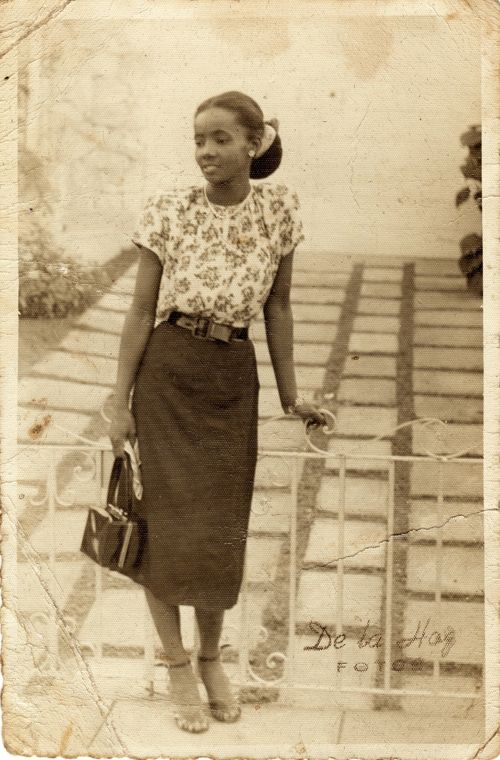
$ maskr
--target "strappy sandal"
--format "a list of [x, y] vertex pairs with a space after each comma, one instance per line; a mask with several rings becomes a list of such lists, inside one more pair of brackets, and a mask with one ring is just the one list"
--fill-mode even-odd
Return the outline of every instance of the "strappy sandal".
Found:
[[[211, 687], [205, 671], [204, 673], [203, 663], [207, 663], [220, 662], [220, 654], [214, 657], [208, 657], [198, 656], [198, 671], [207, 691], [209, 702], [209, 706], [212, 714], [215, 719], [222, 722], [231, 723], [237, 721], [241, 715], [241, 707], [237, 698], [232, 695], [230, 702], [218, 700], [213, 693], [213, 687]], [[222, 669], [223, 678], [228, 679], [226, 675]], [[231, 688], [228, 681], [228, 690]]]
[[[170, 689], [172, 698], [176, 709], [174, 715], [178, 727], [185, 731], [192, 733], [200, 733], [209, 729], [209, 721], [200, 700], [199, 703], [183, 701], [180, 697], [179, 692], [175, 690], [172, 680], [170, 678]], [[189, 659], [183, 662], [172, 664], [168, 664], [168, 670], [182, 667], [191, 666], [191, 660]], [[196, 679], [193, 672], [193, 680], [196, 685]]]

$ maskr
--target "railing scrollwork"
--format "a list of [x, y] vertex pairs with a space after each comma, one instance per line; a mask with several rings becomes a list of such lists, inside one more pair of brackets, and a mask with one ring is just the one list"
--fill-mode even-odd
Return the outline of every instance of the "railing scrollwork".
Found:
[[[339, 485], [338, 524], [340, 557], [344, 540], [345, 483], [348, 476], [347, 460], [386, 461], [389, 474], [389, 491], [394, 488], [394, 467], [397, 460], [441, 462], [435, 484], [437, 505], [442, 505], [444, 496], [442, 471], [447, 463], [480, 464], [481, 459], [470, 455], [479, 450], [481, 443], [476, 441], [450, 454], [448, 437], [451, 428], [438, 418], [426, 417], [407, 421], [373, 437], [335, 451], [335, 439], [330, 442], [328, 450], [321, 449], [313, 439], [313, 428], [304, 423], [304, 445], [302, 449], [281, 451], [269, 449], [259, 451], [259, 459], [264, 468], [262, 477], [270, 486], [286, 490], [289, 495], [289, 534], [282, 539], [290, 542], [289, 648], [295, 631], [295, 600], [297, 529], [297, 490], [299, 465], [309, 459], [337, 459], [339, 463]], [[84, 490], [88, 504], [89, 486], [94, 484], [96, 497], [102, 494], [103, 455], [112, 448], [101, 441], [92, 441], [54, 423], [53, 427], [73, 436], [80, 445], [31, 444], [27, 447], [47, 457], [43, 488], [29, 498], [29, 504], [39, 507], [47, 506], [50, 528], [49, 571], [54, 581], [56, 569], [57, 506], [67, 509], [78, 503], [78, 497]], [[247, 581], [245, 577], [242, 589], [240, 624], [226, 624], [222, 633], [221, 648], [231, 652], [231, 657], [239, 660], [240, 685], [269, 688], [289, 685], [290, 664], [293, 660], [293, 650], [269, 652], [269, 630], [250, 616]], [[60, 665], [58, 643], [60, 621], [50, 611], [28, 614], [23, 629], [28, 643], [32, 645], [34, 666], [43, 673], [54, 673]], [[378, 453], [365, 449], [379, 441], [392, 440], [397, 432], [405, 428], [422, 431], [436, 441], [436, 447], [430, 447], [425, 434], [419, 441], [420, 453], [406, 456]], [[256, 491], [252, 511], [257, 517], [272, 514], [273, 502], [264, 491]], [[103, 659], [103, 636], [100, 630], [96, 641], [80, 642], [80, 647], [95, 660]], [[337, 431], [337, 418], [329, 409], [322, 409], [329, 422], [321, 430], [326, 437], [331, 439]], [[103, 605], [103, 580], [105, 571], [96, 565], [95, 599], [97, 604]], [[145, 668], [151, 674], [154, 663], [154, 646], [144, 640]], [[65, 634], [76, 638], [78, 634], [77, 621], [65, 615]], [[340, 574], [337, 614], [343, 615], [342, 600], [343, 563], [339, 562]], [[394, 507], [393, 494], [388, 494], [388, 530], [391, 523]], [[441, 578], [437, 575], [436, 601], [441, 599]], [[388, 675], [381, 693], [392, 694]], [[281, 415], [265, 421], [264, 425], [291, 415]], [[56, 452], [65, 454], [63, 463], [56, 457]], [[386, 573], [392, 572], [392, 563], [388, 560]], [[439, 679], [439, 668], [434, 673], [435, 679]], [[98, 627], [103, 622], [98, 614]]]

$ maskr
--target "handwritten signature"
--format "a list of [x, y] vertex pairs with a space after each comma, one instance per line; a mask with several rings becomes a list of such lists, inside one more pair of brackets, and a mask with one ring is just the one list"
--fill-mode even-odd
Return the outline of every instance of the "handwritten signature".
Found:
[[[456, 632], [453, 627], [447, 626], [442, 630], [433, 629], [431, 625], [431, 617], [424, 621], [418, 620], [414, 634], [395, 641], [395, 646], [403, 650], [421, 648], [424, 643], [431, 647], [440, 648], [440, 654], [443, 658], [447, 657], [456, 642]], [[309, 621], [309, 627], [318, 637], [314, 644], [305, 646], [304, 650], [322, 651], [332, 647], [338, 651], [346, 645], [347, 636], [343, 633], [337, 634], [331, 628], [316, 621]], [[368, 620], [360, 635], [355, 641], [359, 649], [367, 648], [372, 649], [378, 649], [385, 646], [385, 636], [379, 627], [371, 624]]]

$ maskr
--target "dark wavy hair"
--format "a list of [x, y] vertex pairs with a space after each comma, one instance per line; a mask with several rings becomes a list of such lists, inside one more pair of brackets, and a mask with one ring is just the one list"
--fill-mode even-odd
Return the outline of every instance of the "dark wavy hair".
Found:
[[[246, 128], [250, 137], [263, 138], [265, 124], [262, 110], [254, 99], [238, 91], [229, 91], [219, 95], [208, 98], [199, 105], [196, 111], [196, 115], [210, 108], [221, 108], [233, 112], [238, 118], [240, 125]], [[274, 141], [265, 153], [252, 159], [250, 173], [251, 179], [263, 179], [269, 176], [278, 169], [282, 158], [282, 146], [280, 137], [277, 133]]]

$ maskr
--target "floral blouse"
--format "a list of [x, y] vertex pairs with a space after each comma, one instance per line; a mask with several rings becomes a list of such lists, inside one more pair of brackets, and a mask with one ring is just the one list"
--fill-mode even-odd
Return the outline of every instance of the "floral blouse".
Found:
[[256, 317], [267, 299], [281, 258], [291, 252], [304, 238], [299, 212], [299, 201], [295, 192], [280, 184], [261, 183], [252, 186], [250, 193], [240, 205], [222, 206], [208, 203], [202, 186], [193, 186], [180, 190], [158, 191], [148, 199], [132, 239], [139, 247], [148, 248], [156, 254], [163, 266], [157, 309], [157, 320], [164, 321], [172, 310], [211, 317], [217, 321], [238, 326], [246, 326]]

